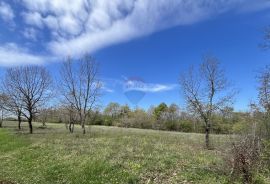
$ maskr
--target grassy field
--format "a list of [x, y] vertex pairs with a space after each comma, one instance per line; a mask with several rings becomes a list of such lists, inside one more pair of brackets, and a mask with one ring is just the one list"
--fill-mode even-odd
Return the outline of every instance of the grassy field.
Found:
[[223, 155], [227, 150], [226, 142], [230, 139], [228, 136], [221, 135], [219, 136], [215, 135], [211, 136], [215, 150], [204, 150], [204, 135], [198, 134], [154, 131], [150, 130], [128, 129], [112, 127], [93, 126], [87, 128], [87, 135], [82, 135], [80, 127], [76, 127], [74, 134], [69, 134], [64, 125], [48, 124], [46, 129], [39, 128], [40, 124], [35, 124], [34, 134], [29, 136], [27, 126], [23, 127], [23, 131], [18, 132], [14, 123], [6, 122], [3, 129], [0, 129], [0, 183], [3, 182], [32, 184], [37, 183], [66, 183], [76, 183], [80, 184], [89, 183], [102, 183], [106, 184], [115, 183], [159, 183], [163, 184], [170, 183], [229, 183], [229, 178], [223, 170]]

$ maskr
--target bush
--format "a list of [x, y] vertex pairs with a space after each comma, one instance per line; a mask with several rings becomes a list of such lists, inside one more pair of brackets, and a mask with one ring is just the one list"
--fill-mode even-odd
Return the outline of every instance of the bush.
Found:
[[165, 124], [165, 128], [164, 126], [165, 130], [174, 131], [178, 131], [179, 129], [179, 122], [177, 121], [166, 121]]
[[231, 125], [225, 123], [217, 122], [215, 123], [213, 123], [212, 129], [214, 133], [219, 134], [229, 134], [231, 131]]
[[152, 127], [152, 121], [150, 119], [141, 117], [131, 117], [127, 118], [121, 118], [118, 122], [117, 120], [116, 126], [124, 127], [129, 128], [136, 128], [147, 129], [151, 129]]
[[244, 184], [249, 184], [254, 183], [254, 179], [256, 175], [256, 171], [259, 166], [260, 166], [261, 152], [261, 143], [259, 138], [258, 137], [250, 136], [244, 136], [239, 142], [233, 143], [231, 151], [227, 160], [231, 169], [231, 174], [232, 180], [234, 180], [240, 177], [242, 180]]
[[232, 128], [233, 133], [240, 134], [244, 133], [249, 132], [249, 131], [251, 128], [250, 124], [244, 121], [240, 121], [240, 122], [235, 123]]
[[180, 131], [185, 132], [192, 132], [193, 128], [192, 121], [187, 120], [184, 120], [180, 121]]
[[108, 116], [107, 115], [104, 119], [103, 125], [108, 126], [112, 126], [114, 121], [113, 118], [112, 118]]
[[94, 119], [91, 123], [90, 121], [89, 124], [96, 125], [104, 125], [104, 119], [100, 118], [98, 118]]
[[120, 117], [120, 118], [114, 121], [114, 125], [116, 126], [130, 128], [134, 128], [151, 129], [153, 126], [153, 121], [152, 117], [148, 115], [145, 111], [138, 109], [134, 110], [136, 111], [130, 112], [129, 112], [127, 116]]
[[264, 140], [263, 143], [263, 152], [262, 156], [263, 162], [266, 167], [265, 167], [270, 173], [270, 140]]

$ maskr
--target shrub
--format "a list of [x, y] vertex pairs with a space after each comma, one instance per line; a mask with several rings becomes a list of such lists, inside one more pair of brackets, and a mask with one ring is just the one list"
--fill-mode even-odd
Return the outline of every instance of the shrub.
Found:
[[231, 129], [231, 125], [225, 123], [219, 122], [214, 122], [212, 128], [213, 132], [217, 134], [229, 134]]
[[138, 109], [137, 109], [133, 112], [131, 112], [126, 116], [120, 118], [116, 121], [115, 121], [114, 125], [122, 127], [130, 128], [134, 128], [151, 129], [153, 126], [153, 121], [152, 117], [147, 114], [147, 113], [142, 110]]
[[165, 130], [174, 131], [178, 131], [179, 129], [179, 122], [177, 121], [166, 121], [165, 124], [165, 128], [164, 126]]
[[232, 180], [234, 180], [239, 177], [241, 178], [244, 184], [250, 184], [254, 182], [254, 177], [255, 179], [257, 169], [260, 165], [261, 151], [261, 145], [260, 140], [258, 137], [250, 136], [246, 136], [236, 143], [233, 143], [232, 148], [227, 161], [228, 161], [231, 169], [231, 176]]
[[134, 128], [151, 129], [152, 127], [152, 121], [150, 119], [141, 117], [132, 117], [128, 118], [122, 118], [118, 121], [120, 121], [120, 126], [130, 128]]
[[262, 158], [264, 162], [263, 162], [265, 165], [267, 170], [270, 172], [270, 140], [264, 140], [263, 143], [263, 151]]
[[108, 126], [112, 126], [113, 124], [113, 118], [112, 118], [108, 116], [107, 115], [104, 119], [104, 123], [103, 121], [104, 124], [102, 125]]
[[244, 121], [240, 121], [240, 122], [235, 123], [232, 128], [233, 133], [240, 134], [248, 132], [251, 128], [251, 125], [248, 123]]
[[185, 132], [192, 132], [193, 128], [192, 122], [188, 120], [184, 120], [180, 121], [180, 131]]

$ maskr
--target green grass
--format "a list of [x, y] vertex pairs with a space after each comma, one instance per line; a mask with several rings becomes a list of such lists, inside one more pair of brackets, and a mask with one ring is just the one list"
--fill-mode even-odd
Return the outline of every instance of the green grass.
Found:
[[208, 150], [204, 149], [204, 135], [198, 134], [154, 131], [150, 130], [128, 129], [112, 127], [106, 127], [98, 126], [88, 127], [87, 134], [83, 136], [80, 128], [76, 127], [74, 134], [69, 134], [64, 125], [48, 124], [47, 129], [38, 128], [39, 124], [35, 124], [34, 134], [29, 136], [27, 126], [23, 127], [23, 131], [16, 131], [15, 123], [5, 122], [5, 129], [0, 129], [0, 181], [8, 181], [14, 183], [30, 184], [39, 183], [57, 184], [58, 183], [76, 183], [80, 184], [89, 183], [97, 184], [102, 183], [106, 184], [115, 183], [159, 183], [163, 184], [170, 183], [229, 183], [229, 179], [223, 171], [223, 161], [222, 156], [226, 152], [228, 136], [220, 135], [221, 136], [213, 135], [211, 138], [215, 148], [214, 150]]

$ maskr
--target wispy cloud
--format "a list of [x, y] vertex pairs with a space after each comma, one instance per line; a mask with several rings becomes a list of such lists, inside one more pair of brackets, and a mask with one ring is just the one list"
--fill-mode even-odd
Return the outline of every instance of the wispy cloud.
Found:
[[[176, 89], [178, 85], [176, 84], [161, 84], [147, 83], [143, 83], [136, 81], [129, 81], [128, 84], [124, 84], [124, 91], [137, 91], [153, 93], [157, 93], [161, 92], [170, 91]], [[128, 86], [128, 87], [125, 86], [129, 85]]]
[[129, 78], [122, 76], [123, 80], [117, 79], [103, 79], [103, 87], [113, 91], [106, 91], [109, 92], [113, 92], [117, 90], [122, 90], [123, 92], [132, 91], [139, 91], [147, 93], [156, 93], [174, 90], [177, 89], [178, 85], [179, 84], [169, 84], [153, 83], [149, 83], [145, 82], [142, 80], [141, 79], [132, 77], [133, 78]]
[[176, 89], [178, 85], [176, 84], [146, 84], [144, 88], [138, 89], [143, 91], [146, 92], [150, 92], [154, 93], [159, 92], [170, 91]]
[[[178, 0], [85, 0], [22, 0], [18, 1], [24, 8], [15, 13], [20, 16], [23, 20], [20, 24], [20, 30], [26, 30], [21, 34], [31, 41], [38, 34], [44, 34], [46, 38], [45, 42], [39, 45], [46, 51], [48, 55], [61, 58], [66, 55], [77, 56], [83, 53], [88, 52], [92, 53], [105, 47], [127, 41], [165, 29], [172, 27], [181, 25], [185, 26], [217, 16], [228, 11], [243, 12], [258, 11], [264, 9], [270, 8], [270, 4], [269, 0]], [[0, 1], [0, 17], [6, 21], [13, 20], [16, 15], [9, 4]], [[4, 55], [12, 57], [11, 52], [8, 52]], [[2, 47], [2, 55], [6, 50]], [[30, 61], [39, 60], [34, 57]], [[14, 52], [19, 56], [20, 52]]]
[[27, 49], [24, 49], [19, 47], [14, 43], [8, 43], [4, 45], [0, 45], [0, 62], [2, 66], [15, 66], [19, 65], [36, 64], [42, 64], [45, 62], [54, 60], [54, 58], [45, 56], [31, 54]]
[[[23, 0], [25, 6], [28, 10], [27, 14], [33, 15], [30, 22], [39, 26], [44, 25], [48, 27], [51, 31], [53, 39], [48, 42], [47, 47], [50, 51], [56, 55], [79, 55], [85, 52], [93, 52], [104, 47], [133, 39], [142, 36], [150, 34], [157, 31], [179, 25], [189, 25], [209, 18], [231, 10], [248, 8], [250, 3], [257, 6], [252, 6], [254, 11], [270, 5], [268, 0], [260, 0], [256, 3], [252, 0], [195, 0], [159, 0], [155, 1], [149, 0], [115, 0], [111, 1], [105, 0], [79, 0], [75, 1], [71, 0], [56, 1], [46, 0]], [[29, 19], [26, 17], [26, 23], [29, 23]]]
[[114, 91], [114, 90], [106, 87], [102, 87], [102, 90], [109, 93], [113, 93]]
[[103, 91], [108, 93], [112, 93], [115, 91], [110, 87], [108, 87], [108, 85], [105, 81], [101, 81], [101, 90], [103, 90]]
[[12, 22], [15, 16], [15, 15], [10, 5], [4, 2], [0, 1], [0, 18], [7, 22]]

